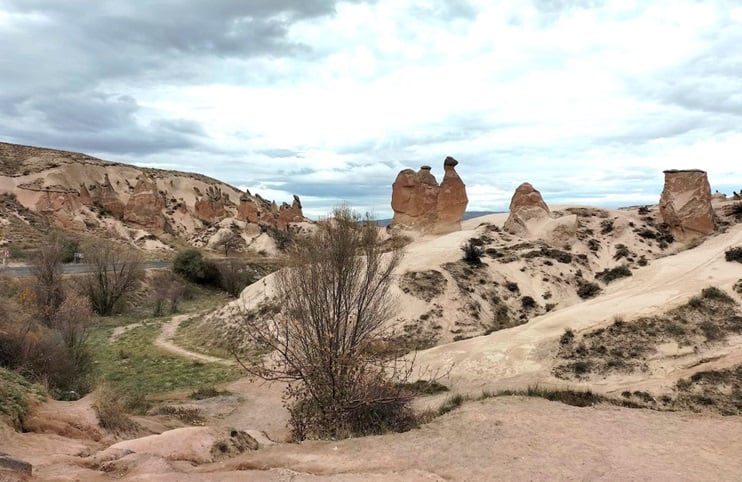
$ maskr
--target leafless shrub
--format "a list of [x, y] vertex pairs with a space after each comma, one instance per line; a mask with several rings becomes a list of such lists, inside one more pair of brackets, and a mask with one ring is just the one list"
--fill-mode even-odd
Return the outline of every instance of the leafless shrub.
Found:
[[225, 257], [228, 256], [230, 251], [237, 249], [245, 245], [245, 241], [243, 240], [241, 236], [233, 231], [230, 231], [223, 236], [219, 241], [214, 244], [214, 248], [218, 249], [222, 249]]
[[244, 288], [253, 282], [257, 279], [257, 274], [248, 267], [246, 263], [237, 259], [229, 259], [216, 263], [216, 265], [219, 275], [219, 283], [222, 289], [226, 291], [231, 297], [238, 297]]
[[137, 288], [142, 277], [142, 258], [139, 253], [129, 249], [125, 249], [108, 241], [99, 241], [89, 245], [85, 251], [85, 259], [92, 266], [93, 272], [82, 276], [80, 280], [80, 286], [83, 293], [88, 297], [95, 312], [101, 315], [110, 315], [119, 301]]
[[296, 438], [340, 436], [409, 429], [415, 423], [408, 405], [413, 396], [398, 383], [406, 381], [411, 373], [411, 364], [384, 358], [372, 348], [382, 334], [382, 324], [392, 313], [393, 301], [388, 294], [393, 272], [400, 260], [400, 251], [384, 252], [377, 225], [368, 217], [363, 220], [347, 206], [334, 209], [332, 218], [321, 221], [315, 232], [303, 241], [299, 241], [290, 249], [286, 268], [276, 274], [276, 289], [284, 310], [267, 324], [247, 317], [243, 320], [244, 332], [256, 343], [274, 352], [263, 364], [244, 368], [264, 380], [281, 380], [291, 382], [287, 395], [291, 417], [290, 425]]
[[52, 240], [40, 247], [33, 259], [31, 270], [33, 277], [33, 291], [39, 317], [48, 326], [65, 298], [62, 279], [62, 269], [63, 247], [57, 240]]
[[185, 286], [180, 277], [169, 271], [155, 274], [153, 278], [153, 316], [163, 316], [167, 304], [170, 313], [176, 313], [178, 309], [178, 304], [185, 292]]

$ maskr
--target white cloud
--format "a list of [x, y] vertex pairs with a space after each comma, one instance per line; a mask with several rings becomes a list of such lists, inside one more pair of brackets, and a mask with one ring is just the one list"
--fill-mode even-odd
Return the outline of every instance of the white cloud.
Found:
[[[128, 20], [142, 13], [151, 31], [137, 42], [115, 44], [129, 53], [129, 58], [91, 56], [86, 45], [106, 44], [106, 18], [87, 17], [87, 30], [54, 23], [51, 6], [47, 15], [0, 9], [0, 26], [14, 25], [15, 44], [32, 46], [31, 39], [47, 40], [55, 57], [90, 63], [56, 77], [33, 78], [30, 70], [11, 71], [0, 82], [0, 109], [22, 117], [0, 124], [6, 139], [46, 145], [45, 139], [63, 139], [50, 112], [28, 106], [52, 104], [59, 94], [42, 91], [52, 84], [62, 92], [85, 85], [80, 98], [90, 98], [90, 92], [134, 98], [140, 109], [129, 118], [130, 132], [143, 133], [151, 126], [200, 126], [204, 136], [193, 151], [187, 141], [166, 143], [168, 131], [154, 136], [144, 148], [126, 150], [121, 141], [126, 129], [108, 143], [104, 132], [94, 142], [80, 136], [79, 151], [91, 145], [103, 157], [180, 166], [209, 174], [286, 201], [295, 190], [311, 211], [321, 215], [340, 199], [388, 215], [390, 187], [399, 169], [429, 164], [438, 170], [446, 154], [460, 160], [458, 171], [468, 186], [471, 209], [503, 209], [517, 184], [526, 180], [559, 198], [611, 204], [658, 198], [663, 169], [697, 167], [708, 170], [712, 183], [742, 185], [736, 158], [742, 146], [742, 10], [725, 1], [548, 2], [511, 0], [450, 3], [443, 0], [381, 0], [371, 3], [341, 2], [333, 9], [285, 0], [256, 12], [271, 41], [244, 48], [218, 36], [222, 25], [235, 25], [234, 19], [218, 17], [231, 9], [204, 10], [197, 3], [185, 4], [180, 20], [198, 12], [211, 30], [197, 33], [198, 44], [168, 43], [157, 34], [164, 19], [147, 16], [146, 7], [125, 9]], [[56, 65], [39, 46], [24, 49], [25, 61], [40, 65]], [[121, 158], [123, 152], [145, 152], [140, 158]], [[17, 55], [0, 46], [0, 58]], [[249, 4], [239, 4], [241, 15], [249, 14]], [[178, 32], [178, 24], [167, 23], [168, 32]], [[154, 38], [170, 48], [159, 50]]]

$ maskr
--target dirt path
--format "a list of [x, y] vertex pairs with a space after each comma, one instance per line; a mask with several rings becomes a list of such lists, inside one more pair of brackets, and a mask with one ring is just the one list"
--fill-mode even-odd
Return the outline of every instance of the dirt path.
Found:
[[190, 359], [208, 363], [218, 363], [224, 365], [231, 366], [235, 364], [233, 361], [190, 351], [179, 346], [173, 343], [172, 340], [180, 324], [184, 321], [194, 316], [198, 316], [198, 314], [183, 314], [174, 316], [167, 323], [163, 324], [161, 332], [154, 342], [154, 345], [177, 355]]

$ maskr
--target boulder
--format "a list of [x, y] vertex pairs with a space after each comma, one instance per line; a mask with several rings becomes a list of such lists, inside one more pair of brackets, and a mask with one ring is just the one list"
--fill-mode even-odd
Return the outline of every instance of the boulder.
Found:
[[444, 168], [445, 172], [443, 181], [440, 186], [431, 172], [431, 166], [422, 166], [418, 172], [411, 169], [402, 170], [398, 175], [393, 185], [391, 206], [394, 211], [394, 217], [390, 226], [397, 226], [420, 231], [441, 234], [460, 230], [460, 223], [468, 202], [464, 183], [456, 172], [454, 167], [459, 163], [451, 157], [447, 157], [444, 162]]
[[710, 234], [714, 231], [715, 225], [711, 192], [706, 171], [694, 169], [692, 170], [670, 170], [664, 171], [665, 181], [659, 205], [660, 216], [662, 221], [677, 239], [689, 239]]

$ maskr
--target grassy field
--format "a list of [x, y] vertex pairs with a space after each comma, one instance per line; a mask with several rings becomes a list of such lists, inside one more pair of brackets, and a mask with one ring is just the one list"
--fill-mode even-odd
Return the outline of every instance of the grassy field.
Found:
[[[92, 332], [90, 340], [95, 359], [96, 375], [99, 383], [104, 383], [130, 400], [142, 400], [169, 391], [193, 390], [206, 386], [216, 386], [238, 379], [241, 373], [235, 368], [216, 364], [194, 361], [174, 355], [152, 345], [162, 329], [163, 324], [170, 320], [170, 316], [153, 318], [150, 312], [142, 309], [123, 316], [104, 317]], [[178, 314], [193, 313], [218, 306], [227, 301], [223, 294], [202, 290], [195, 295], [193, 299], [182, 303]], [[133, 326], [111, 342], [111, 338], [116, 327]]]
[[9, 421], [12, 426], [21, 427], [23, 418], [28, 414], [29, 403], [33, 400], [46, 400], [44, 390], [41, 386], [31, 383], [16, 373], [0, 367], [0, 418], [4, 418]]

